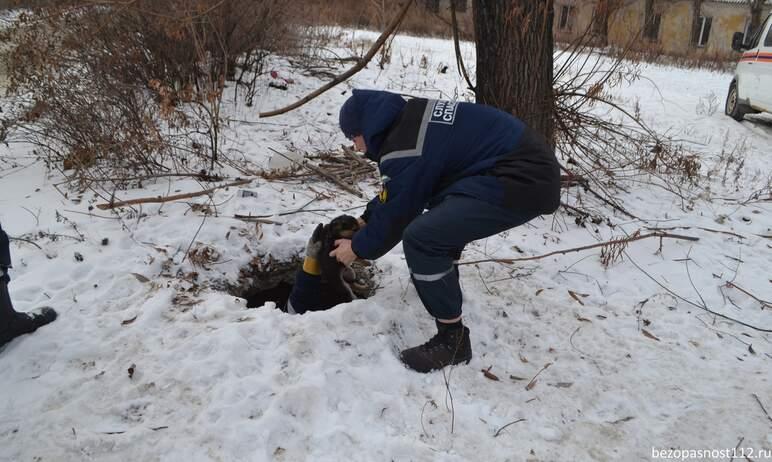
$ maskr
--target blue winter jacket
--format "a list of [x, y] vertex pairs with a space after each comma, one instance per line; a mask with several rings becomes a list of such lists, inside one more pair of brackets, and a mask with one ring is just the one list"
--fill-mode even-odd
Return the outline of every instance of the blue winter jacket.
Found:
[[363, 217], [368, 224], [352, 239], [352, 248], [360, 258], [377, 259], [399, 243], [406, 226], [421, 213], [451, 194], [471, 196], [519, 213], [532, 212], [534, 216], [554, 212], [560, 204], [560, 170], [553, 151], [543, 139], [515, 117], [492, 107], [477, 104], [417, 98], [406, 101], [399, 95], [383, 91], [356, 90], [341, 110], [341, 127], [347, 136], [363, 134], [367, 148], [366, 156], [378, 164], [382, 179], [382, 192], [369, 203]]

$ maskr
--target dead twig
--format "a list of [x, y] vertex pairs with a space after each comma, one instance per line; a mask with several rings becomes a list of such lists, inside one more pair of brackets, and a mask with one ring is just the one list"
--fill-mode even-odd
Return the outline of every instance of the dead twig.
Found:
[[772, 306], [772, 302], [766, 301], [759, 298], [754, 295], [746, 290], [740, 287], [736, 284], [730, 281], [726, 282], [726, 287], [733, 288], [738, 290], [752, 298], [761, 304], [762, 304], [762, 309]]
[[207, 216], [208, 215], [204, 214], [203, 217], [202, 221], [192, 239], [180, 263], [180, 265], [183, 263], [189, 254], [192, 246], [195, 241], [195, 240], [199, 233], [205, 223]]
[[649, 238], [666, 238], [691, 241], [697, 241], [700, 239], [696, 237], [673, 234], [662, 232], [654, 232], [645, 235], [633, 236], [626, 238], [602, 242], [590, 245], [574, 248], [560, 250], [537, 256], [525, 257], [506, 259], [488, 259], [459, 263], [459, 265], [466, 265], [490, 262], [509, 264], [519, 261], [527, 261], [541, 259], [555, 255], [559, 255], [612, 245], [632, 242]]
[[294, 103], [282, 108], [270, 111], [260, 113], [258, 117], [265, 118], [280, 115], [293, 110], [305, 104], [339, 84], [354, 75], [362, 69], [369, 63], [391, 34], [398, 28], [408, 11], [414, 0], [408, 0], [402, 7], [398, 14], [396, 15], [362, 59], [358, 61], [356, 65], [320, 88], [307, 95]]
[[346, 156], [352, 159], [359, 164], [362, 168], [369, 168], [370, 170], [374, 170], [373, 166], [369, 163], [356, 154], [353, 150], [343, 144], [342, 150]]
[[734, 455], [738, 450], [740, 446], [744, 440], [744, 435], [742, 438], [741, 436], [736, 446], [732, 456], [730, 459], [730, 462], [733, 462], [735, 457], [734, 456]]
[[526, 386], [525, 388], [528, 392], [529, 391], [535, 386], [537, 377], [545, 370], [553, 364], [551, 363], [547, 363], [531, 380]]
[[626, 258], [640, 271], [662, 288], [676, 298], [695, 307], [703, 310], [716, 316], [738, 324], [760, 332], [764, 332], [771, 333], [772, 329], [764, 329], [728, 316], [712, 310], [705, 306], [700, 305], [680, 295], [660, 282], [650, 274], [647, 272], [631, 258], [627, 252], [624, 252]]
[[664, 228], [650, 227], [646, 227], [645, 229], [653, 231], [658, 231], [662, 232], [679, 229], [698, 229], [710, 232], [730, 235], [742, 239], [746, 239], [746, 237], [736, 233], [728, 231], [719, 230], [708, 228], [696, 226], [695, 227], [689, 226], [677, 226], [673, 227]]
[[235, 214], [232, 218], [247, 222], [251, 222], [264, 224], [281, 225], [284, 223], [265, 218], [253, 216]]
[[755, 399], [770, 422], [772, 422], [772, 418], [765, 408], [761, 401], [759, 397], [754, 393], [752, 395]]
[[28, 239], [22, 238], [10, 237], [8, 238], [12, 241], [19, 241], [27, 243], [32, 245], [36, 247], [40, 250], [43, 251], [42, 247], [33, 241]]
[[520, 418], [505, 425], [495, 432], [494, 437], [498, 437], [501, 432], [508, 427], [514, 424], [525, 421], [527, 420], [524, 418]]
[[177, 200], [190, 198], [209, 194], [219, 189], [243, 185], [251, 182], [251, 179], [246, 179], [229, 183], [215, 187], [192, 193], [187, 193], [168, 196], [161, 196], [135, 199], [124, 201], [120, 201], [116, 202], [111, 200], [109, 203], [97, 204], [96, 207], [102, 210], [112, 209], [128, 205], [148, 203], [163, 203]]

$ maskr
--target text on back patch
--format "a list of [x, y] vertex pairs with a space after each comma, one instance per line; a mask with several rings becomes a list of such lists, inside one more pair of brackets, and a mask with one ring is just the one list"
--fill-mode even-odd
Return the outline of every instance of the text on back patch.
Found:
[[435, 102], [430, 122], [452, 125], [454, 122], [458, 103], [456, 102], [438, 100]]

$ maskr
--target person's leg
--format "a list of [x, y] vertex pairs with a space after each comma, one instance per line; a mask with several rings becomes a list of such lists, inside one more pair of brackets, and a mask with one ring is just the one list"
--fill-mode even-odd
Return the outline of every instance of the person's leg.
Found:
[[28, 313], [20, 313], [15, 311], [12, 305], [8, 289], [8, 283], [10, 279], [7, 274], [8, 268], [0, 265], [0, 347], [1, 347], [18, 336], [34, 332], [38, 328], [55, 320], [57, 316], [56, 311], [49, 307], [44, 307]]
[[461, 196], [450, 196], [437, 206], [414, 220], [403, 233], [403, 247], [412, 278], [420, 299], [427, 310], [437, 321], [438, 335], [425, 344], [403, 351], [401, 358], [412, 369], [425, 372], [471, 359], [471, 348], [468, 329], [461, 323], [462, 299], [458, 269], [456, 263], [460, 256], [460, 252], [469, 242], [491, 236], [529, 221], [537, 215], [529, 213], [519, 214], [471, 197]]
[[0, 331], [4, 330], [9, 324], [13, 318], [15, 311], [10, 301], [7, 290], [7, 285], [10, 280], [8, 270], [11, 265], [10, 252], [10, 243], [7, 235], [0, 225]]
[[11, 302], [7, 287], [9, 279], [7, 273], [7, 268], [0, 266], [0, 331], [6, 330], [13, 320], [16, 313]]
[[452, 320], [461, 315], [461, 292], [455, 263], [459, 258], [462, 249], [470, 242], [491, 236], [520, 225], [537, 216], [531, 213], [517, 214], [510, 211], [474, 198], [462, 196], [450, 196], [437, 206], [426, 213], [418, 217], [408, 226], [403, 235], [403, 246], [408, 266], [417, 290], [428, 312], [439, 320]]

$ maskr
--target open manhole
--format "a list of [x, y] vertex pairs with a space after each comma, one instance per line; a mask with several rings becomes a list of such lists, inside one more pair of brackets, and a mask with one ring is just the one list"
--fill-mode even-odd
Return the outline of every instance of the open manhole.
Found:
[[[302, 267], [302, 258], [298, 257], [283, 261], [268, 257], [256, 258], [246, 267], [241, 269], [239, 279], [236, 283], [229, 288], [229, 292], [233, 295], [246, 299], [248, 308], [255, 308], [263, 306], [268, 302], [274, 302], [277, 308], [284, 309], [294, 284], [297, 271]], [[352, 291], [359, 299], [369, 298], [375, 291], [374, 279], [375, 269], [369, 262], [361, 261], [356, 261], [351, 266], [355, 274], [354, 282], [350, 284]]]

